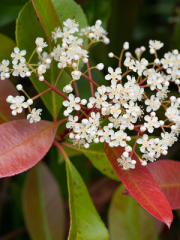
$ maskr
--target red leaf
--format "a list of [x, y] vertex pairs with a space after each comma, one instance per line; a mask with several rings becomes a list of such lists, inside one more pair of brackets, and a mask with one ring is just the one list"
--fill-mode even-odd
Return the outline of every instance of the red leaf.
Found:
[[0, 125], [0, 177], [5, 177], [14, 175], [22, 172], [32, 167], [43, 158], [48, 151], [52, 144], [56, 133], [57, 128], [60, 123], [55, 123], [47, 121], [43, 121], [31, 124], [26, 120], [18, 120], [5, 123]]
[[12, 95], [14, 97], [18, 95], [20, 95], [19, 94], [15, 87], [10, 81], [9, 79], [3, 80], [0, 79], [0, 123], [2, 123], [13, 120], [17, 119], [21, 119], [26, 117], [25, 116], [24, 112], [21, 113], [16, 116], [14, 116], [11, 114], [12, 110], [10, 108], [10, 104], [6, 102], [6, 98], [10, 95]]
[[121, 157], [123, 150], [124, 149], [120, 147], [116, 147], [112, 148], [105, 142], [104, 147], [106, 154], [117, 174], [121, 180], [133, 196], [141, 205], [143, 207], [150, 213], [157, 218], [167, 224], [168, 227], [170, 227], [173, 217], [171, 209], [169, 204], [163, 193], [161, 191], [158, 185], [151, 175], [149, 171], [145, 167], [141, 165], [138, 159], [134, 155], [133, 158], [137, 161], [135, 169], [123, 170], [118, 164], [117, 159]]
[[180, 208], [180, 162], [175, 161], [171, 160], [158, 160], [158, 161], [151, 163], [150, 162], [147, 166], [147, 170], [148, 169], [155, 180], [156, 181], [169, 202], [171, 207], [171, 209], [176, 209]]

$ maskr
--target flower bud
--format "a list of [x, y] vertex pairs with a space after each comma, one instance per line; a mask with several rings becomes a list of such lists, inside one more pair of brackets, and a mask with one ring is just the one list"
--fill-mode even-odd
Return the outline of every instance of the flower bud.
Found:
[[96, 68], [99, 70], [102, 70], [104, 68], [104, 64], [102, 63], [98, 63], [100, 64], [97, 64]]
[[142, 161], [141, 164], [142, 166], [146, 166], [147, 164], [147, 162], [146, 161]]
[[129, 43], [127, 42], [126, 41], [123, 45], [124, 50], [128, 50], [129, 48]]
[[21, 91], [23, 88], [24, 87], [20, 84], [19, 83], [16, 87], [17, 90]]
[[114, 53], [111, 52], [107, 55], [111, 58], [115, 57], [114, 56]]
[[40, 47], [38, 47], [37, 50], [38, 53], [42, 52], [42, 48]]
[[29, 71], [27, 72], [26, 73], [26, 77], [29, 77], [31, 74], [31, 72]]
[[27, 101], [28, 105], [32, 105], [33, 104], [33, 100], [32, 99], [28, 99]]
[[82, 105], [86, 105], [87, 104], [87, 100], [86, 99], [82, 99], [81, 102]]
[[42, 75], [39, 76], [39, 81], [43, 81], [44, 80], [44, 76]]
[[10, 74], [9, 73], [5, 73], [5, 78], [9, 78], [10, 76]]
[[45, 62], [46, 64], [50, 64], [51, 63], [51, 59], [47, 58]]

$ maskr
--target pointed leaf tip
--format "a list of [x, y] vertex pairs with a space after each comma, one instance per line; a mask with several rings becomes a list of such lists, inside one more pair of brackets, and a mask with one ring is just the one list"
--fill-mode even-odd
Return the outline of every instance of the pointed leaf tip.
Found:
[[173, 215], [169, 203], [160, 189], [158, 185], [150, 173], [147, 168], [142, 166], [136, 156], [132, 157], [137, 161], [135, 169], [123, 170], [118, 164], [117, 159], [121, 157], [122, 153], [125, 150], [121, 147], [116, 147], [112, 148], [105, 142], [104, 148], [108, 158], [117, 174], [121, 180], [130, 192], [135, 199], [150, 213], [157, 218], [166, 224], [170, 228], [173, 219]]

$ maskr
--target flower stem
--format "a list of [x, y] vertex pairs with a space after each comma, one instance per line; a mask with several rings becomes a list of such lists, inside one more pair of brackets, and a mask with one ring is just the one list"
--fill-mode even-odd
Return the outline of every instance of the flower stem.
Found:
[[32, 100], [34, 100], [41, 96], [47, 92], [51, 90], [51, 88], [48, 88], [48, 89], [41, 93], [32, 98]]
[[[89, 68], [88, 74], [90, 79], [92, 80], [92, 76], [91, 72], [90, 68], [91, 70], [90, 65], [88, 60], [87, 65], [88, 70]], [[93, 84], [94, 83], [90, 82], [90, 86], [91, 92], [92, 97], [94, 97], [94, 91]]]
[[80, 74], [89, 81], [93, 83], [96, 87], [99, 87], [99, 85], [87, 76], [84, 74]]

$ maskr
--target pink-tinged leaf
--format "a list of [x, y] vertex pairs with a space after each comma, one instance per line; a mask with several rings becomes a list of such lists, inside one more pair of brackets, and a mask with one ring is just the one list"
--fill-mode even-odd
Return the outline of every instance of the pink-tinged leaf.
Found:
[[158, 161], [151, 163], [148, 164], [147, 167], [153, 177], [158, 184], [161, 190], [164, 194], [169, 202], [170, 203], [171, 209], [176, 209], [180, 208], [180, 162], [175, 161], [171, 160], [158, 160]]
[[10, 95], [15, 96], [19, 95], [19, 94], [15, 87], [10, 81], [9, 79], [3, 80], [0, 79], [0, 123], [2, 123], [13, 120], [17, 119], [21, 119], [26, 117], [25, 116], [24, 112], [21, 113], [16, 116], [14, 116], [11, 114], [12, 110], [10, 108], [10, 104], [6, 102], [6, 98]]
[[66, 222], [65, 209], [64, 203], [61, 195], [59, 187], [57, 183], [52, 174], [46, 165], [42, 161], [31, 169], [28, 175], [23, 188], [23, 193], [22, 197], [23, 209], [24, 217], [28, 232], [33, 240], [65, 240], [65, 227]]
[[137, 161], [135, 169], [123, 170], [118, 164], [117, 159], [120, 158], [124, 149], [120, 147], [116, 147], [112, 148], [105, 142], [104, 148], [108, 158], [117, 174], [121, 180], [137, 201], [150, 213], [157, 218], [165, 223], [169, 227], [170, 227], [173, 217], [171, 209], [169, 204], [163, 193], [161, 191], [158, 185], [151, 175], [147, 168], [143, 167], [135, 156], [132, 157]]
[[48, 151], [52, 144], [54, 140], [57, 129], [59, 123], [55, 123], [47, 121], [42, 121], [35, 123], [31, 124], [28, 120], [16, 120], [10, 122], [1, 124], [0, 127], [0, 178], [15, 175], [27, 170], [32, 167], [43, 158]]

